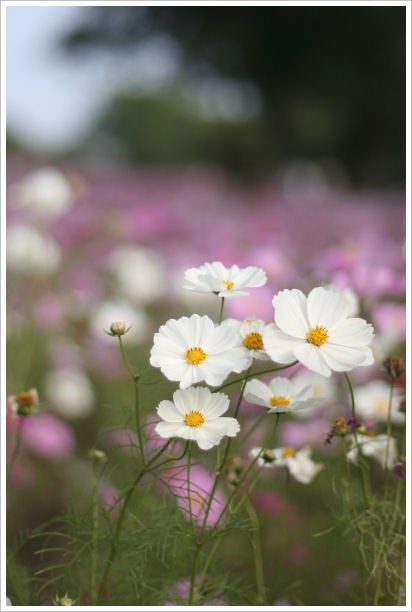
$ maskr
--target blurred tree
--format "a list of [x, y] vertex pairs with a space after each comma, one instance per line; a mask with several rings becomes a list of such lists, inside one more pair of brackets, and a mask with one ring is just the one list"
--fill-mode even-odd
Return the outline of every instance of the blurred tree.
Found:
[[114, 99], [111, 109], [99, 125], [113, 138], [121, 139], [126, 152], [135, 161], [214, 161], [238, 172], [255, 174], [267, 170], [292, 157], [314, 160], [333, 157], [344, 163], [353, 181], [359, 184], [384, 184], [403, 180], [405, 169], [405, 7], [355, 7], [279, 7], [271, 6], [249, 7], [182, 7], [129, 7], [113, 6], [84, 8], [83, 21], [61, 41], [68, 53], [79, 54], [97, 48], [128, 52], [143, 42], [158, 36], [169, 36], [178, 44], [182, 53], [182, 69], [179, 82], [212, 74], [253, 83], [260, 92], [263, 102], [261, 113], [254, 120], [222, 121], [206, 121], [193, 115], [188, 117], [177, 99], [141, 100], [138, 96], [124, 94]]

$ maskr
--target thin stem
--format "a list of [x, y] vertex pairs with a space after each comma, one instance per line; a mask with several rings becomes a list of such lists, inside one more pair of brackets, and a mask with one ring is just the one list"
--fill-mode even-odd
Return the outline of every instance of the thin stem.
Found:
[[92, 495], [92, 548], [91, 557], [92, 555], [91, 564], [91, 592], [92, 600], [95, 604], [97, 597], [97, 587], [96, 583], [97, 567], [97, 543], [98, 521], [98, 512], [97, 489], [97, 479], [95, 462], [93, 462], [93, 475], [94, 481]]
[[223, 296], [221, 299], [221, 303], [219, 315], [219, 326], [222, 322], [223, 317], [224, 303], [225, 299]]
[[245, 506], [253, 527], [253, 553], [255, 566], [256, 582], [258, 594], [257, 605], [266, 605], [267, 603], [265, 586], [264, 581], [264, 576], [262, 552], [260, 537], [260, 531], [259, 518], [248, 496], [246, 495], [246, 501]]
[[138, 438], [140, 456], [142, 465], [145, 466], [145, 460], [142, 434], [140, 420], [140, 407], [139, 388], [139, 384], [140, 374], [135, 373], [127, 357], [124, 347], [122, 337], [118, 336], [121, 353], [125, 364], [133, 381], [135, 390], [135, 408], [136, 430]]
[[[106, 564], [99, 590], [97, 597], [97, 604], [101, 603], [104, 593], [109, 575], [117, 550], [117, 543], [122, 527], [125, 516], [126, 509], [135, 490], [137, 485], [141, 479], [149, 470], [149, 469], [153, 464], [162, 454], [170, 442], [168, 439], [168, 442], [160, 448], [160, 449], [144, 468], [138, 473], [125, 498], [116, 524], [114, 535], [111, 546], [109, 557]], [[152, 469], [156, 469], [162, 464], [159, 464]]]
[[194, 562], [193, 564], [192, 571], [190, 587], [189, 598], [188, 604], [190, 605], [194, 605], [195, 586], [197, 570], [198, 566], [201, 548], [202, 545], [200, 541], [197, 544]]
[[[366, 506], [369, 507], [369, 502], [364, 471], [362, 463], [363, 459], [362, 449], [357, 436], [356, 428], [354, 428], [354, 437], [356, 446], [358, 451], [359, 461], [359, 469], [361, 478], [361, 482], [362, 492], [364, 500]], [[344, 375], [348, 385], [350, 393], [351, 398], [352, 412], [352, 417], [356, 419], [355, 406], [355, 401], [353, 387], [350, 380], [348, 374], [344, 371]]]
[[20, 420], [16, 434], [15, 445], [14, 449], [7, 466], [6, 483], [8, 482], [11, 469], [18, 455], [21, 446], [22, 438], [22, 432], [24, 417], [20, 417]]
[[388, 490], [388, 467], [389, 449], [391, 433], [392, 428], [391, 415], [392, 403], [395, 380], [393, 377], [391, 381], [389, 397], [388, 415], [387, 432], [387, 440], [385, 454], [385, 462], [384, 485], [384, 497], [383, 501], [384, 503], [384, 507], [386, 510], [386, 505]]
[[189, 514], [192, 530], [194, 533], [194, 526], [192, 510], [191, 494], [190, 489], [190, 470], [191, 462], [192, 446], [189, 442], [188, 450], [187, 465], [187, 492], [188, 500]]
[[233, 380], [217, 388], [212, 390], [212, 393], [218, 392], [231, 385], [262, 375], [287, 369], [297, 364], [298, 360], [286, 365], [274, 368], [271, 368], [257, 372], [255, 372]]
[[266, 412], [262, 412], [260, 416], [245, 434], [245, 435], [238, 440], [238, 446], [242, 446], [243, 444], [252, 434], [259, 426], [262, 422], [266, 415]]

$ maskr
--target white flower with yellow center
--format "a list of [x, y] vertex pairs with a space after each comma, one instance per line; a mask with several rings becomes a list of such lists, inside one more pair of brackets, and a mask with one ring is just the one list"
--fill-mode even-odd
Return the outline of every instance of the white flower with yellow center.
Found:
[[310, 385], [312, 390], [312, 398], [317, 400], [317, 404], [312, 407], [297, 411], [295, 416], [300, 419], [305, 419], [312, 416], [322, 407], [328, 402], [328, 406], [336, 400], [336, 389], [334, 377], [326, 377], [306, 369], [301, 369], [293, 376], [293, 384], [302, 387]]
[[186, 284], [182, 287], [186, 289], [200, 293], [214, 293], [220, 297], [225, 298], [231, 298], [249, 294], [243, 289], [262, 286], [267, 282], [267, 277], [264, 271], [260, 268], [249, 266], [243, 269], [239, 268], [236, 264], [227, 269], [221, 262], [204, 263], [200, 268], [193, 268], [186, 270], [185, 275]]
[[219, 444], [223, 436], [235, 437], [241, 428], [236, 418], [220, 416], [227, 411], [229, 404], [229, 397], [222, 393], [212, 393], [206, 387], [191, 387], [183, 390], [177, 390], [173, 395], [173, 402], [166, 400], [161, 401], [157, 409], [158, 414], [163, 420], [155, 426], [157, 434], [164, 438], [176, 437], [196, 441], [200, 449], [207, 450]]
[[282, 363], [298, 360], [309, 369], [325, 376], [330, 376], [332, 371], [345, 372], [359, 366], [371, 365], [374, 361], [371, 349], [367, 346], [373, 338], [373, 327], [361, 318], [348, 317], [349, 307], [348, 302], [342, 294], [319, 287], [312, 289], [307, 298], [299, 289], [283, 290], [273, 297], [273, 304], [275, 311], [275, 323], [267, 326], [263, 338], [265, 349], [272, 360]]
[[250, 455], [255, 458], [260, 453], [258, 461], [258, 465], [265, 467], [286, 467], [294, 478], [299, 482], [303, 484], [309, 484], [323, 467], [323, 464], [315, 462], [311, 459], [312, 449], [308, 446], [306, 446], [297, 451], [292, 447], [282, 447], [275, 449], [268, 449], [254, 448], [250, 451]]
[[[370, 436], [359, 434], [357, 434], [357, 440], [362, 453], [365, 457], [370, 457], [378, 461], [383, 469], [385, 468], [385, 464], [387, 448], [388, 438], [386, 434], [381, 434], [374, 436]], [[391, 469], [394, 467], [398, 454], [397, 449], [397, 444], [395, 439], [392, 436], [389, 440], [388, 457], [388, 468]], [[350, 441], [351, 447], [347, 454], [349, 460], [354, 463], [357, 463], [358, 459], [358, 447], [353, 436]]]
[[[387, 422], [389, 413], [389, 407], [390, 385], [382, 380], [374, 380], [360, 387], [356, 387], [354, 390], [357, 416], [364, 419], [371, 419], [377, 421]], [[402, 397], [398, 389], [395, 388], [393, 392], [391, 411], [391, 422], [397, 424], [403, 424], [405, 420], [405, 414], [399, 411]]]
[[246, 385], [244, 395], [245, 400], [250, 403], [266, 407], [269, 413], [283, 413], [313, 407], [319, 405], [319, 400], [313, 397], [313, 391], [311, 385], [303, 387], [296, 387], [292, 381], [284, 377], [275, 377], [268, 384], [256, 379], [249, 381]]
[[240, 344], [239, 337], [236, 331], [229, 326], [216, 326], [207, 315], [201, 316], [194, 314], [189, 318], [183, 317], [177, 320], [171, 319], [164, 325], [160, 327], [159, 332], [154, 335], [154, 344], [151, 351], [150, 362], [152, 366], [159, 367], [164, 375], [170, 380], [180, 382], [180, 388], [186, 388], [203, 380], [208, 384], [214, 386], [221, 384], [230, 372], [240, 372], [248, 367], [249, 361], [246, 351]]

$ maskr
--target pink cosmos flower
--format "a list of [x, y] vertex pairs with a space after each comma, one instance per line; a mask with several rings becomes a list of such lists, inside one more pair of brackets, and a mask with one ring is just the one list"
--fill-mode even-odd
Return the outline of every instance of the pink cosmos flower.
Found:
[[45, 458], [56, 459], [68, 456], [72, 454], [75, 448], [75, 439], [73, 431], [71, 427], [59, 419], [47, 413], [40, 413], [25, 418], [22, 433], [23, 440], [26, 445], [32, 452]]

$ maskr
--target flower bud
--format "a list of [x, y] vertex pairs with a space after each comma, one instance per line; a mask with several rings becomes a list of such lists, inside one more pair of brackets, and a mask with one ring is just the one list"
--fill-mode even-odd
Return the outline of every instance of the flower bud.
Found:
[[239, 475], [243, 472], [245, 465], [243, 461], [239, 455], [232, 455], [227, 458], [226, 463], [230, 470], [234, 472]]
[[59, 604], [62, 606], [72, 606], [73, 604], [73, 600], [66, 595], [67, 596], [62, 597], [60, 600]]
[[392, 379], [396, 379], [402, 376], [405, 371], [405, 364], [404, 360], [398, 357], [393, 357], [386, 360], [383, 364], [387, 372]]
[[27, 416], [32, 414], [33, 410], [39, 403], [39, 398], [37, 390], [33, 388], [28, 391], [24, 391], [14, 398], [18, 406], [17, 410], [17, 414], [21, 416]]
[[126, 326], [125, 322], [121, 321], [116, 321], [112, 323], [110, 327], [110, 331], [113, 336], [120, 336], [125, 334], [126, 332]]
[[270, 463], [274, 462], [276, 458], [275, 453], [271, 450], [267, 449], [266, 448], [262, 454], [262, 459], [263, 459], [265, 463]]
[[91, 449], [88, 454], [90, 459], [97, 462], [102, 462], [106, 461], [107, 457], [105, 452], [97, 449]]

